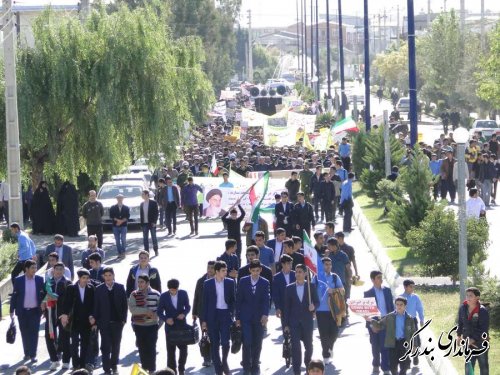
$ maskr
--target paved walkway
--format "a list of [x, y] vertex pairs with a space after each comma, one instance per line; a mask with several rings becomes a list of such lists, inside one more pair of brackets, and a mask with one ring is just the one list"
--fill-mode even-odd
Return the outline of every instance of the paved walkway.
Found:
[[[207, 262], [223, 252], [223, 243], [225, 239], [225, 232], [221, 232], [222, 226], [220, 222], [205, 222], [200, 225], [200, 236], [195, 238], [188, 237], [189, 227], [185, 222], [179, 226], [177, 237], [167, 239], [164, 231], [159, 233], [160, 255], [152, 258], [152, 264], [160, 269], [161, 277], [164, 285], [169, 278], [179, 278], [181, 289], [186, 289], [192, 302], [196, 280], [203, 274]], [[371, 349], [364, 319], [353, 314], [347, 327], [343, 329], [334, 349], [333, 365], [328, 366], [326, 374], [367, 375], [371, 374]], [[264, 341], [261, 361], [263, 375], [291, 374], [291, 369], [287, 370], [281, 357], [281, 332], [278, 319], [272, 314], [268, 324], [268, 336]], [[114, 253], [112, 234], [105, 234], [104, 248], [108, 250], [106, 264], [114, 266], [117, 281], [123, 283], [126, 278], [128, 270], [136, 261], [142, 239], [141, 232], [132, 232], [129, 236], [129, 247], [126, 259], [119, 261], [108, 255]], [[352, 294], [353, 298], [362, 297], [364, 291], [370, 287], [369, 272], [377, 267], [359, 231], [354, 230], [345, 240], [355, 247], [360, 275], [365, 282], [365, 286], [353, 287]], [[135, 339], [131, 326], [127, 322], [123, 337], [120, 366], [121, 374], [128, 374], [133, 363], [139, 361], [138, 354], [134, 344]], [[19, 335], [15, 345], [1, 344], [4, 350], [0, 351], [0, 374], [12, 374], [15, 368], [21, 364], [22, 348]], [[213, 368], [201, 368], [202, 360], [197, 346], [190, 346], [187, 364], [187, 374], [213, 374]], [[47, 374], [49, 364], [41, 323], [38, 354], [39, 365], [36, 369], [35, 374]], [[157, 361], [158, 369], [166, 365], [166, 354], [165, 337], [162, 329], [157, 348], [158, 352]], [[241, 353], [229, 356], [229, 365], [233, 370], [232, 374], [242, 374], [240, 363]], [[421, 359], [421, 367], [412, 369], [411, 374], [432, 374], [425, 360]], [[314, 332], [314, 358], [321, 358], [321, 349], [317, 330]], [[66, 241], [79, 251], [85, 247], [84, 237]], [[50, 237], [33, 236], [35, 241], [39, 247], [50, 242]], [[10, 319], [4, 319], [0, 324], [0, 335], [4, 337]], [[102, 369], [98, 369], [94, 374], [100, 374]], [[339, 219], [339, 229], [343, 220]], [[321, 229], [322, 225], [318, 225], [316, 229]], [[63, 374], [62, 370], [54, 373]]]

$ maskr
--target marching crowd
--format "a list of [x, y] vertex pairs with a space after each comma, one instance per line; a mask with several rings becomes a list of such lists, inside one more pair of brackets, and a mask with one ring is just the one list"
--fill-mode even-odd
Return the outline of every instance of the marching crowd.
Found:
[[[345, 301], [349, 298], [352, 284], [359, 278], [354, 249], [344, 241], [345, 233], [352, 232], [352, 183], [355, 177], [351, 169], [352, 148], [347, 138], [343, 138], [339, 145], [320, 152], [306, 150], [299, 146], [278, 148], [262, 145], [260, 130], [249, 129], [246, 140], [223, 140], [228, 131], [224, 124], [201, 127], [184, 151], [182, 160], [155, 172], [153, 179], [157, 187], [155, 201], [144, 189], [140, 211], [144, 243], [137, 265], [131, 268], [126, 281], [122, 283], [116, 282], [113, 268], [106, 265], [103, 248], [102, 206], [92, 190], [81, 211], [87, 222], [88, 249], [82, 253], [81, 266], [75, 273], [72, 248], [64, 244], [64, 237], [58, 234], [45, 252], [48, 268], [45, 279], [38, 275], [34, 242], [13, 222], [10, 227], [19, 244], [18, 261], [12, 273], [13, 289], [10, 312], [18, 318], [26, 361], [37, 362], [38, 329], [42, 314], [45, 318], [45, 339], [53, 370], [72, 367], [76, 374], [95, 371], [100, 350], [104, 374], [117, 374], [123, 328], [130, 314], [142, 367], [151, 373], [163, 374], [165, 370], [156, 371], [156, 344], [160, 327], [164, 327], [167, 343], [167, 365], [175, 374], [184, 374], [188, 347], [172, 339], [180, 331], [191, 333], [194, 327], [186, 322], [189, 312], [208, 336], [210, 350], [205, 353], [203, 366], [213, 366], [216, 375], [231, 373], [227, 362], [232, 334], [240, 330], [242, 339], [242, 366], [245, 374], [260, 375], [260, 356], [268, 318], [273, 305], [282, 327], [284, 336], [291, 344], [290, 356], [294, 375], [301, 374], [301, 365], [305, 364], [309, 374], [320, 374], [331, 361], [334, 344], [348, 316]], [[248, 229], [246, 247], [242, 246], [241, 225], [246, 213], [238, 202], [220, 215], [229, 235], [221, 257], [207, 263], [207, 272], [198, 280], [193, 300], [175, 278], [162, 285], [160, 271], [149, 263], [150, 237], [154, 253], [158, 254], [157, 223], [171, 235], [176, 235], [179, 208], [185, 211], [192, 235], [199, 235], [199, 218], [206, 215], [200, 204], [201, 187], [195, 183], [197, 176], [211, 176], [210, 166], [213, 157], [228, 188], [232, 172], [244, 176], [253, 171], [290, 170], [290, 175], [281, 194], [277, 194], [272, 231], [265, 226], [253, 233]], [[369, 274], [374, 287], [365, 292], [365, 297], [375, 297], [382, 319], [367, 321], [373, 358], [373, 374], [406, 374], [411, 359], [399, 360], [406, 351], [404, 344], [425, 321], [422, 304], [413, 290], [414, 282], [405, 280], [405, 294], [394, 299], [390, 289], [382, 286], [382, 272], [374, 271]], [[472, 140], [468, 149], [469, 180], [476, 183], [470, 194], [480, 194], [485, 204], [494, 203], [498, 175], [497, 146], [495, 138], [488, 142]], [[421, 143], [421, 148], [430, 157], [429, 167], [435, 176], [434, 196], [456, 198], [452, 133], [429, 146]], [[486, 339], [476, 332], [488, 332], [488, 313], [479, 302], [480, 290], [470, 288], [460, 314], [458, 334], [479, 346]], [[130, 213], [123, 196], [117, 195], [117, 204], [110, 209], [118, 257], [123, 258], [127, 250], [126, 237]], [[324, 279], [311, 276], [304, 257], [304, 232], [310, 239], [311, 233], [325, 273]], [[321, 339], [323, 361], [312, 360], [312, 343], [315, 318]], [[487, 352], [477, 358], [482, 375], [489, 373]], [[343, 231], [335, 232], [336, 215], [343, 215]], [[325, 231], [315, 231], [318, 222], [325, 223]], [[247, 262], [244, 266], [241, 259], [244, 250]], [[478, 320], [469, 319], [477, 312]]]

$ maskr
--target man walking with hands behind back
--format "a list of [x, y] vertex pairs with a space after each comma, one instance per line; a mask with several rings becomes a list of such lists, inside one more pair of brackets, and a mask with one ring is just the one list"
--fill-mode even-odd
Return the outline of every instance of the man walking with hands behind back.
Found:
[[82, 215], [86, 221], [87, 228], [87, 232], [88, 236], [92, 235], [96, 235], [98, 240], [98, 247], [102, 249], [103, 239], [103, 234], [102, 217], [104, 214], [104, 210], [103, 206], [101, 202], [97, 201], [97, 194], [95, 190], [89, 190], [89, 198], [87, 202], [83, 205], [82, 210]]
[[301, 363], [302, 359], [301, 346], [301, 340], [304, 344], [305, 351], [304, 356], [304, 364], [307, 367], [311, 359], [313, 351], [313, 332], [314, 326], [313, 322], [315, 310], [319, 307], [319, 301], [315, 285], [306, 281], [307, 266], [300, 264], [295, 267], [296, 282], [287, 286], [285, 291], [284, 312], [284, 317], [285, 331], [289, 331], [291, 335], [292, 351], [292, 362], [294, 375], [301, 375]]
[[124, 198], [123, 194], [116, 195], [117, 203], [110, 208], [109, 214], [112, 221], [112, 228], [114, 236], [118, 254], [118, 258], [125, 259], [126, 245], [126, 240], [128, 225], [128, 221], [130, 218], [130, 208], [122, 203]]
[[149, 251], [149, 234], [150, 232], [153, 244], [153, 248], [155, 252], [155, 255], [158, 255], [158, 245], [156, 233], [156, 223], [158, 219], [159, 212], [158, 209], [158, 205], [156, 201], [150, 199], [148, 190], [143, 190], [142, 195], [143, 201], [140, 205], [140, 218], [141, 224], [143, 231], [143, 238], [144, 250]]

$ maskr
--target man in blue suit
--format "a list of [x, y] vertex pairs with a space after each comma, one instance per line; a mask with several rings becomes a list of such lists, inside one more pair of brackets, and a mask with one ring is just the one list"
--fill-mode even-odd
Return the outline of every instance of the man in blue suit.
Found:
[[[212, 359], [216, 375], [230, 375], [230, 370], [227, 361], [230, 347], [229, 343], [230, 337], [230, 327], [232, 323], [235, 303], [235, 281], [226, 277], [227, 273], [227, 265], [222, 261], [217, 261], [214, 267], [215, 273], [215, 277], [204, 281], [203, 293], [202, 314], [201, 318], [203, 330], [207, 330], [211, 344], [211, 349]], [[222, 346], [222, 361], [220, 355], [219, 346]]]
[[[161, 295], [157, 312], [159, 317], [165, 323], [165, 332], [168, 338], [169, 331], [181, 328], [186, 325], [186, 315], [190, 312], [191, 308], [188, 295], [185, 290], [179, 290], [179, 281], [175, 279], [170, 279], [167, 284], [168, 291]], [[169, 343], [167, 339], [167, 366], [175, 371], [178, 367], [178, 375], [185, 375], [185, 365], [188, 352], [187, 345], [177, 345]], [[179, 361], [177, 367], [176, 358], [176, 347], [179, 347]]]
[[301, 363], [302, 359], [301, 346], [301, 339], [304, 344], [305, 351], [304, 356], [304, 361], [306, 368], [311, 360], [313, 349], [313, 330], [314, 326], [313, 321], [314, 313], [320, 304], [315, 285], [310, 283], [305, 280], [307, 272], [306, 266], [302, 264], [298, 264], [295, 269], [296, 282], [287, 286], [285, 291], [284, 316], [285, 331], [289, 331], [291, 335], [292, 351], [292, 362], [294, 375], [301, 375]]
[[256, 259], [249, 264], [250, 271], [250, 275], [242, 278], [239, 283], [236, 298], [236, 325], [242, 327], [243, 341], [243, 367], [245, 375], [260, 375], [260, 370], [259, 364], [262, 345], [264, 329], [267, 323], [269, 312], [270, 286], [269, 281], [259, 275], [262, 269], [260, 260]]
[[281, 255], [285, 254], [284, 253], [284, 249], [283, 242], [285, 241], [286, 235], [286, 230], [282, 228], [278, 227], [276, 231], [275, 239], [270, 239], [272, 240], [267, 241], [266, 246], [272, 249], [274, 253], [274, 260], [276, 267], [276, 272], [280, 271], [279, 266], [280, 268], [280, 261]]
[[97, 326], [100, 332], [101, 340], [101, 352], [103, 369], [106, 374], [117, 373], [117, 366], [119, 361], [120, 347], [124, 324], [126, 323], [128, 311], [128, 303], [124, 285], [114, 282], [114, 271], [112, 267], [105, 267], [103, 271], [104, 282], [96, 288], [94, 300], [94, 314], [90, 321], [93, 326], [97, 321]]
[[276, 316], [281, 319], [282, 330], [285, 327], [283, 310], [284, 310], [285, 291], [287, 286], [295, 281], [295, 271], [292, 270], [292, 264], [293, 260], [292, 257], [287, 254], [282, 254], [280, 261], [282, 271], [276, 274], [273, 279], [272, 290], [272, 298], [274, 302], [276, 312]]
[[43, 277], [36, 275], [37, 268], [35, 260], [26, 260], [23, 267], [24, 275], [14, 278], [14, 287], [10, 302], [10, 315], [12, 319], [14, 314], [17, 316], [21, 333], [25, 360], [30, 359], [33, 365], [37, 362], [37, 358], [38, 334], [42, 312], [42, 301], [45, 295]]
[[[364, 298], [373, 297], [376, 299], [377, 305], [382, 317], [394, 311], [393, 297], [390, 288], [382, 286], [383, 279], [381, 271], [371, 271], [370, 277], [374, 287], [364, 292]], [[367, 327], [369, 332], [373, 358], [372, 362], [373, 370], [373, 374], [378, 374], [381, 368], [384, 373], [390, 374], [390, 368], [388, 350], [384, 347], [385, 337], [385, 330], [375, 332], [367, 322]]]

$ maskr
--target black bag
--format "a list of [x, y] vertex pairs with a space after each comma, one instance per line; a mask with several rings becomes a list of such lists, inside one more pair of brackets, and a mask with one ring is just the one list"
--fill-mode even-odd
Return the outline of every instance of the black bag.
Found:
[[210, 342], [207, 331], [203, 331], [201, 340], [199, 341], [200, 353], [203, 358], [211, 357], [210, 356]]
[[233, 322], [230, 329], [231, 343], [232, 341], [231, 349], [231, 353], [235, 354], [239, 352], [241, 348], [242, 344], [242, 331], [241, 327], [237, 327], [235, 322]]
[[175, 326], [169, 329], [167, 335], [167, 343], [173, 345], [192, 345], [198, 343], [200, 339], [200, 334], [198, 325], [194, 322], [192, 326], [186, 323], [186, 324], [175, 327]]
[[10, 344], [14, 344], [15, 342], [17, 330], [14, 320], [12, 320], [6, 334], [6, 342]]

